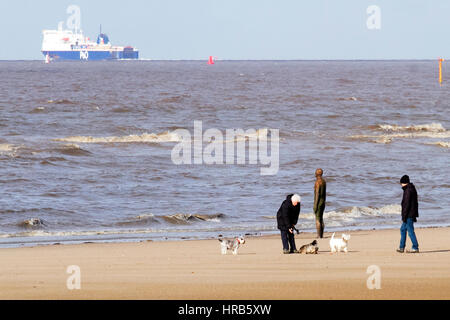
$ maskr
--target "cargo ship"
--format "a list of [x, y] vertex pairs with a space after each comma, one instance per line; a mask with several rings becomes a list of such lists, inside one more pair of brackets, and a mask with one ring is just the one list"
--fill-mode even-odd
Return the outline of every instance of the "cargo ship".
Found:
[[96, 41], [92, 41], [83, 35], [82, 31], [73, 32], [72, 30], [64, 30], [58, 27], [58, 30], [43, 30], [42, 52], [47, 63], [51, 61], [76, 60], [87, 61], [131, 59], [139, 59], [139, 51], [135, 48], [131, 46], [113, 46], [110, 42], [109, 38], [106, 34], [102, 33], [101, 29]]

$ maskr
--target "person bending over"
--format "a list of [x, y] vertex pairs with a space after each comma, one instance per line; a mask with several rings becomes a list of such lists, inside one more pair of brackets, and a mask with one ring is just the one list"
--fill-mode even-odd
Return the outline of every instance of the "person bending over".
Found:
[[294, 228], [297, 223], [300, 212], [301, 202], [301, 197], [297, 194], [289, 194], [286, 198], [282, 203], [277, 213], [277, 226], [281, 233], [281, 236], [284, 254], [294, 253], [298, 253], [295, 243], [294, 234]]

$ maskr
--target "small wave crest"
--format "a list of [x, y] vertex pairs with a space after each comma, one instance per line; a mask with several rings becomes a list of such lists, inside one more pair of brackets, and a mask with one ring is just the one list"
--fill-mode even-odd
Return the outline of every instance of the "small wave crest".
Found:
[[117, 136], [103, 137], [81, 136], [73, 136], [64, 138], [60, 138], [54, 139], [54, 141], [76, 143], [153, 143], [174, 142], [178, 142], [182, 140], [177, 134], [170, 132], [165, 132], [160, 134], [150, 133], [144, 133], [140, 135]]
[[32, 114], [45, 113], [46, 111], [45, 107], [39, 106], [41, 107], [37, 107], [31, 110], [29, 113]]
[[[401, 213], [401, 205], [391, 204], [393, 205], [387, 205], [379, 208], [375, 207], [358, 207], [356, 206], [344, 208], [336, 211], [329, 211], [324, 213], [324, 219], [331, 219], [352, 220], [365, 217], [380, 217], [388, 215], [397, 215]], [[310, 213], [302, 216], [308, 219], [315, 219], [315, 215], [312, 213]]]
[[415, 125], [408, 126], [388, 125], [378, 125], [377, 127], [383, 131], [394, 132], [446, 132], [446, 129], [439, 123], [429, 123], [431, 124]]
[[46, 103], [51, 104], [68, 104], [72, 105], [77, 103], [75, 102], [67, 99], [63, 99], [55, 100], [51, 99], [46, 101], [48, 102]]
[[358, 101], [358, 98], [357, 98], [353, 96], [349, 97], [343, 97], [336, 99], [339, 101]]
[[13, 145], [9, 144], [0, 144], [0, 152], [9, 152], [14, 151], [15, 147]]
[[116, 222], [115, 226], [125, 227], [123, 226], [143, 226], [148, 225], [159, 224], [164, 222], [169, 224], [180, 225], [186, 225], [197, 222], [220, 222], [220, 219], [224, 217], [224, 215], [219, 213], [217, 214], [197, 214], [181, 213], [169, 215], [160, 215], [156, 216], [151, 213], [146, 214], [142, 214], [117, 223]]
[[[377, 208], [378, 207], [358, 207], [356, 206], [343, 208], [339, 210], [325, 211], [324, 215], [324, 219], [329, 219], [330, 221], [337, 220], [354, 220], [360, 218], [369, 217], [379, 217], [393, 215], [399, 215], [401, 212], [401, 206], [396, 204], [392, 204]], [[311, 213], [301, 213], [299, 222], [302, 219], [312, 220], [316, 219], [314, 213], [310, 212]], [[275, 215], [271, 216], [263, 216], [263, 218], [268, 220], [277, 219]]]
[[220, 219], [224, 217], [224, 215], [219, 213], [220, 214], [209, 214], [211, 215], [203, 214], [190, 214], [178, 213], [180, 214], [166, 215], [161, 217], [167, 222], [173, 224], [188, 224], [192, 222], [201, 221], [221, 222], [220, 221]]
[[91, 155], [91, 152], [88, 151], [83, 149], [79, 146], [75, 144], [66, 144], [56, 148], [56, 151], [60, 153], [65, 155], [78, 156], [84, 156]]
[[450, 142], [440, 141], [439, 142], [429, 143], [432, 145], [436, 145], [443, 148], [450, 148]]
[[158, 219], [152, 214], [150, 213], [148, 214], [144, 214], [137, 216], [125, 221], [118, 222], [116, 225], [122, 227], [126, 226], [130, 227], [131, 226], [137, 226], [150, 225], [155, 223], [159, 223]]
[[9, 157], [15, 157], [17, 153], [17, 151], [19, 147], [11, 144], [3, 143], [5, 144], [0, 144], [0, 156], [3, 155]]
[[247, 132], [235, 131], [235, 133], [230, 136], [224, 132], [223, 140], [215, 140], [211, 139], [206, 143], [232, 143], [252, 141], [261, 140], [274, 141], [278, 140], [269, 135], [269, 130], [266, 128], [262, 128], [255, 130], [251, 130]]
[[450, 132], [445, 129], [440, 123], [430, 123], [432, 124], [414, 125], [408, 126], [386, 125], [380, 125], [369, 127], [378, 131], [386, 132], [385, 134], [371, 135], [354, 135], [350, 138], [357, 139], [366, 140], [372, 142], [383, 144], [387, 144], [392, 142], [396, 138], [422, 138], [443, 139], [450, 138]]

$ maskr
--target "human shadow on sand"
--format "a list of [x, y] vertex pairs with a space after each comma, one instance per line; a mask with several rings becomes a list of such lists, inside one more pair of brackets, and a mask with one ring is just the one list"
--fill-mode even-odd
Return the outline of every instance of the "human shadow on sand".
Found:
[[439, 253], [450, 252], [450, 248], [449, 250], [434, 250], [424, 251], [420, 251], [419, 254], [422, 253]]

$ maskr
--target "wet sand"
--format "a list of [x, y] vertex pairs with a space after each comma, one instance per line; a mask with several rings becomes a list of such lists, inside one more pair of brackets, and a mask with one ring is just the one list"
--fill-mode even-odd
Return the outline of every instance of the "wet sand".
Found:
[[[40, 246], [29, 248], [0, 249], [0, 299], [314, 299], [450, 299], [450, 228], [416, 228], [421, 254], [395, 253], [399, 240], [399, 230], [356, 231], [351, 233], [348, 253], [330, 254], [328, 243], [331, 233], [326, 233], [326, 239], [319, 239], [319, 255], [282, 254], [280, 236], [249, 237], [237, 256], [221, 254], [218, 240], [93, 244]], [[81, 271], [81, 290], [68, 290], [66, 282], [70, 275], [66, 272], [69, 265], [78, 265]], [[372, 265], [379, 266], [381, 273], [381, 289], [368, 290], [366, 282], [369, 276], [366, 269]], [[305, 234], [296, 235], [297, 247], [314, 240], [314, 234]], [[407, 247], [411, 246], [408, 238]]]

